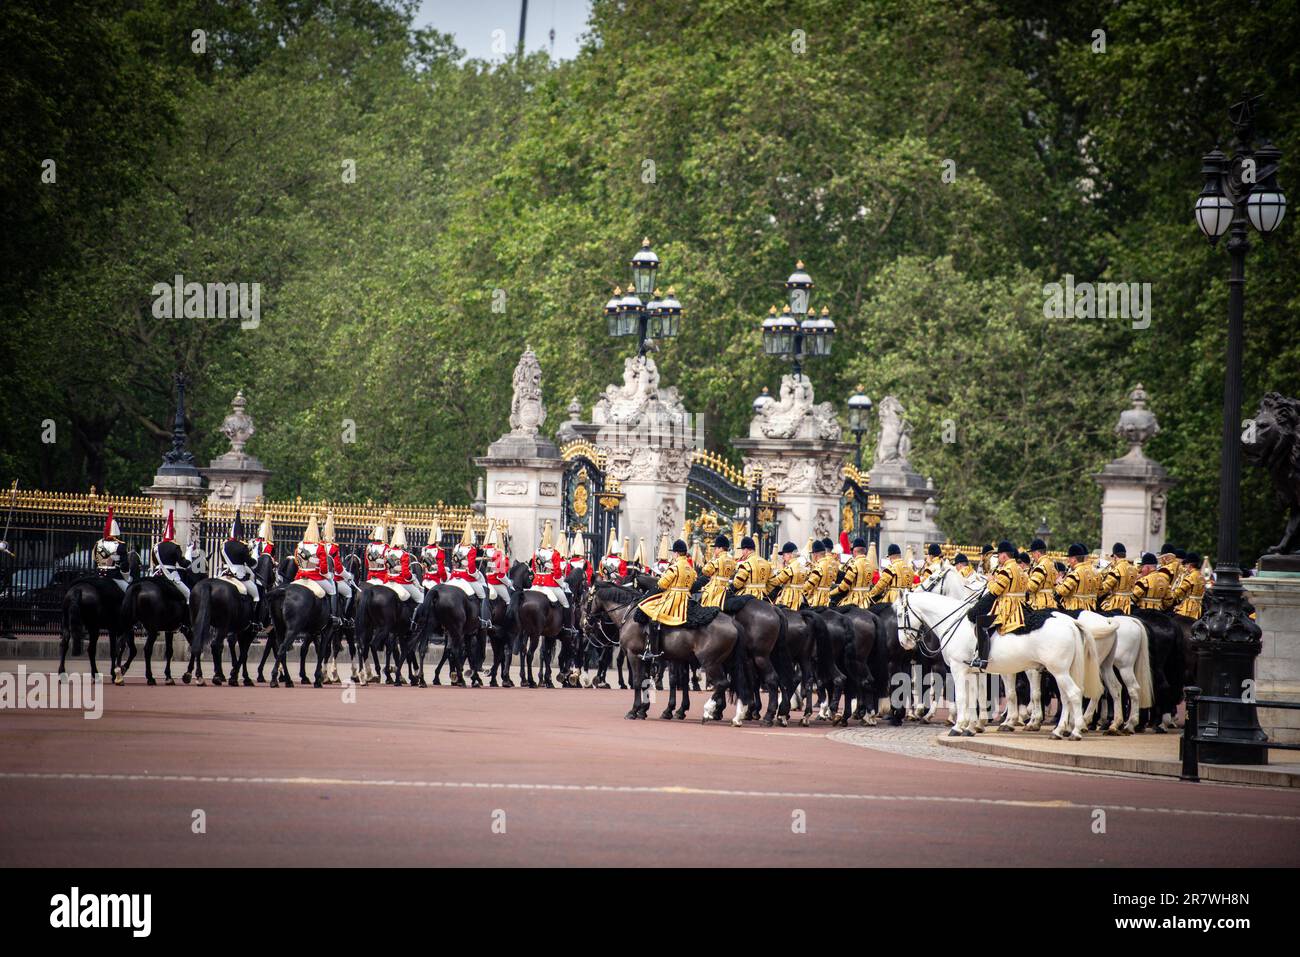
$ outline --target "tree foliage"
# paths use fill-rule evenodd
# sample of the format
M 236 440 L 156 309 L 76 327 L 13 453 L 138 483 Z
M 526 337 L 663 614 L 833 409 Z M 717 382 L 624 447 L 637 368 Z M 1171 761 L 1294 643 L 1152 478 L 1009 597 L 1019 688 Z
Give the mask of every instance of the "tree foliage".
M 465 59 L 447 35 L 412 29 L 415 3 L 348 0 L 241 3 L 110 0 L 92 8 L 18 3 L 0 23 L 0 95 L 7 110 L 0 187 L 6 205 L 3 360 L 11 380 L 0 401 L 0 466 L 27 484 L 126 491 L 148 482 L 171 426 L 170 371 L 192 374 L 191 440 L 201 458 L 221 450 L 216 428 L 241 387 L 259 424 L 251 449 L 274 470 L 270 493 L 419 501 L 465 501 L 477 471 L 471 461 L 505 428 L 513 363 L 526 344 L 540 353 L 553 425 L 572 395 L 589 404 L 616 373 L 627 343 L 606 338 L 599 311 L 641 236 L 649 234 L 687 311 L 682 335 L 657 354 L 665 381 L 677 384 L 717 449 L 744 432 L 753 397 L 783 370 L 760 353 L 758 326 L 797 257 L 806 261 L 838 326 L 834 356 L 809 367 L 819 399 L 839 403 L 859 381 L 875 399 L 898 394 L 915 426 L 913 460 L 942 490 L 941 526 L 956 540 L 1028 535 L 1044 516 L 1061 539 L 1097 540 L 1100 491 L 1089 476 L 1123 450 L 1111 430 L 1133 384 L 1142 381 L 1165 430 L 1147 448 L 1181 480 L 1171 499 L 1171 537 L 1210 552 L 1215 529 L 1227 262 L 1201 240 L 1190 217 L 1201 153 L 1230 134 L 1224 110 L 1246 90 L 1266 96 L 1262 124 L 1286 157 L 1296 157 L 1295 3 L 1082 2 L 1047 11 L 1016 0 L 858 0 L 593 2 L 588 41 L 574 61 L 553 64 L 540 54 L 493 65 Z M 1256 245 L 1248 264 L 1245 415 L 1265 390 L 1300 393 L 1295 247 L 1285 226 L 1278 241 Z M 261 283 L 262 323 L 154 318 L 152 288 L 179 273 L 188 280 Z M 1044 286 L 1069 274 L 1077 280 L 1152 283 L 1152 323 L 1043 317 Z M 1266 546 L 1279 517 L 1260 475 L 1246 475 L 1245 550 Z M 41 183 L 42 159 L 57 159 L 58 184 Z M 53 446 L 40 442 L 44 419 L 61 430 Z M 193 29 L 203 28 L 206 52 L 193 52 Z

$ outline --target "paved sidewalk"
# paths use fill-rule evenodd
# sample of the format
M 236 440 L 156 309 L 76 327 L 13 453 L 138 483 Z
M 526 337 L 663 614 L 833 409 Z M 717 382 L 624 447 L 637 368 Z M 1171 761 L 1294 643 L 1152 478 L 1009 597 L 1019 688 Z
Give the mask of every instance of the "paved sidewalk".
M 1062 741 L 1051 738 L 1050 730 L 999 732 L 995 726 L 975 737 L 949 737 L 946 728 L 937 734 L 936 743 L 941 746 L 971 752 L 1072 769 L 1129 772 L 1177 778 L 1182 770 L 1179 752 L 1180 733 L 1155 734 L 1149 731 L 1139 735 L 1108 737 L 1099 733 L 1090 733 L 1080 742 Z M 1270 765 L 1260 766 L 1199 764 L 1199 773 L 1202 781 L 1300 788 L 1300 763 L 1291 759 L 1295 752 L 1277 751 L 1270 754 Z

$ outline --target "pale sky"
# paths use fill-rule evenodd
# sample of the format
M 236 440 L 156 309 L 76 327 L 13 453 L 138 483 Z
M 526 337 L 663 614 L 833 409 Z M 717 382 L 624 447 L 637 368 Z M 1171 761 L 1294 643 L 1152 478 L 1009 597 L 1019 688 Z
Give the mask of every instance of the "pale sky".
M 517 41 L 522 0 L 423 0 L 416 16 L 416 26 L 434 28 L 453 35 L 456 43 L 470 57 L 498 61 L 514 51 Z M 527 51 L 550 50 L 555 59 L 571 59 L 579 50 L 579 38 L 585 31 L 590 8 L 590 0 L 528 0 L 525 44 Z M 555 33 L 553 47 L 549 34 L 553 28 Z

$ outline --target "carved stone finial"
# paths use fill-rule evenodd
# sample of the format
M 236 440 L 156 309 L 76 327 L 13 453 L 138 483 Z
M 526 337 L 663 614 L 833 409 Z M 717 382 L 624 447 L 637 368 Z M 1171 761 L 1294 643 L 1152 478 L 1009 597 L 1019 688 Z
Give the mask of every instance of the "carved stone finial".
M 536 355 L 529 346 L 521 356 L 514 371 L 513 382 L 513 394 L 510 417 L 511 435 L 535 437 L 547 418 L 542 400 L 541 384 L 542 370 Z
M 247 402 L 240 389 L 232 401 L 232 412 L 225 417 L 219 429 L 227 438 L 230 442 L 230 452 L 236 454 L 243 454 L 244 447 L 249 438 L 255 433 L 254 421 L 245 411 Z
M 577 396 L 571 398 L 567 408 L 570 422 L 576 422 L 581 421 L 582 405 Z
M 749 438 L 814 439 L 840 441 L 842 430 L 831 402 L 815 403 L 812 382 L 805 376 L 795 376 L 787 374 L 782 377 L 780 400 L 772 398 L 765 387 L 761 396 L 753 404 L 755 414 L 751 421 Z
M 1155 415 L 1146 408 L 1148 395 L 1140 383 L 1129 393 L 1129 398 L 1132 403 L 1132 408 L 1123 411 L 1115 428 L 1116 434 L 1130 444 L 1130 454 L 1141 455 L 1142 446 L 1161 431 Z

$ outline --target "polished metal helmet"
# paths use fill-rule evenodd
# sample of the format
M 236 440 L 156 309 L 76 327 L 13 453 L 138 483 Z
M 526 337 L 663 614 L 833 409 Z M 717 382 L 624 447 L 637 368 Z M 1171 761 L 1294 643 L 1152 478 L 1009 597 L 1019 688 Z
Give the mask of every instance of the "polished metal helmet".
M 372 541 L 367 545 L 366 552 L 367 559 L 373 564 L 383 560 L 388 547 L 382 541 Z

